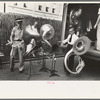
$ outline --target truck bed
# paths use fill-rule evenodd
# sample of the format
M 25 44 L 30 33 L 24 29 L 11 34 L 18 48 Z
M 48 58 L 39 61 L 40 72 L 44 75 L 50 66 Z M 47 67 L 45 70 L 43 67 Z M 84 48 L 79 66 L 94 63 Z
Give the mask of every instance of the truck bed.
M 100 51 L 95 49 L 94 46 L 91 46 L 87 53 L 82 56 L 88 58 L 95 60 L 100 60 Z

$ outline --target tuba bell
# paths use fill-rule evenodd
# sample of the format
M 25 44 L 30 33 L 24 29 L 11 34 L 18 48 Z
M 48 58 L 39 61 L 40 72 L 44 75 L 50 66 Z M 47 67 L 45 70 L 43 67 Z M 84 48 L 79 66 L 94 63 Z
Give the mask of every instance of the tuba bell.
M 51 39 L 54 35 L 54 30 L 53 26 L 52 26 L 49 24 L 45 24 L 41 26 L 43 27 L 40 28 L 40 35 L 42 36 L 47 40 Z
M 27 25 L 24 30 L 24 35 L 25 39 L 32 38 L 37 39 L 41 36 L 40 35 L 37 30 L 38 29 L 33 27 L 35 26 Z
M 91 44 L 91 40 L 87 37 L 85 36 L 80 37 L 76 42 L 75 42 L 73 46 L 73 50 L 74 54 L 78 55 L 82 55 L 86 53 L 89 49 Z

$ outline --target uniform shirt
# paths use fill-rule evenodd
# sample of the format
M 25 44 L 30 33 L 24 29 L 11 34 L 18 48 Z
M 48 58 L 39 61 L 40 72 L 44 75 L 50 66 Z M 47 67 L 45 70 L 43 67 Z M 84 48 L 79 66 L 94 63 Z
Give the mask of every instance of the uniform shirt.
M 73 45 L 75 42 L 79 37 L 77 35 L 73 34 L 72 33 L 72 37 L 71 41 L 69 41 L 71 36 L 71 34 L 69 34 L 67 38 L 67 39 L 64 40 L 63 43 L 67 43 L 66 42 L 71 45 Z
M 19 29 L 18 26 L 15 26 L 12 30 L 11 35 L 12 35 L 14 40 L 16 41 L 17 40 L 22 40 L 23 34 L 23 30 Z

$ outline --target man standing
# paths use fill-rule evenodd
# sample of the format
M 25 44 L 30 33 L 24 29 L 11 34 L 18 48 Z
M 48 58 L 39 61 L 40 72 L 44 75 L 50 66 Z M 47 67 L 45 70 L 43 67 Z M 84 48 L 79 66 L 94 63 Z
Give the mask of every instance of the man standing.
M 15 20 L 16 24 L 16 25 L 12 30 L 10 38 L 10 43 L 12 46 L 11 52 L 10 55 L 10 70 L 13 71 L 14 69 L 14 58 L 18 50 L 19 58 L 19 65 L 18 69 L 19 67 L 19 72 L 22 72 L 24 68 L 23 54 L 25 52 L 25 48 L 24 41 L 22 38 L 23 38 L 23 31 L 22 26 L 23 18 L 18 18 Z
M 82 36 L 82 29 L 81 22 L 82 8 L 80 7 L 75 10 L 73 9 L 72 11 L 71 9 L 69 20 L 70 27 L 74 27 L 75 31 L 75 34 L 79 36 Z
M 96 22 L 94 26 L 94 28 L 95 30 L 97 26 L 97 32 L 96 36 L 97 40 L 96 45 L 96 50 L 99 50 L 100 52 L 100 8 L 99 6 L 98 13 L 98 17 Z

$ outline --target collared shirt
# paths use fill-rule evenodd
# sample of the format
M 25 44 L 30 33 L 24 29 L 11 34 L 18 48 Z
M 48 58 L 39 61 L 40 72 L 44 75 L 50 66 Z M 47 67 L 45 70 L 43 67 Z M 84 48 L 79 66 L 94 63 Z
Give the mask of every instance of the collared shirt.
M 77 35 L 73 34 L 72 37 L 71 41 L 68 40 L 70 40 L 71 34 L 69 34 L 67 38 L 67 39 L 64 40 L 63 43 L 67 43 L 66 42 L 71 45 L 73 45 L 75 42 L 79 37 Z
M 18 40 L 22 40 L 23 34 L 23 30 L 19 29 L 18 26 L 15 26 L 12 30 L 11 35 L 12 35 L 14 40 L 17 41 Z

